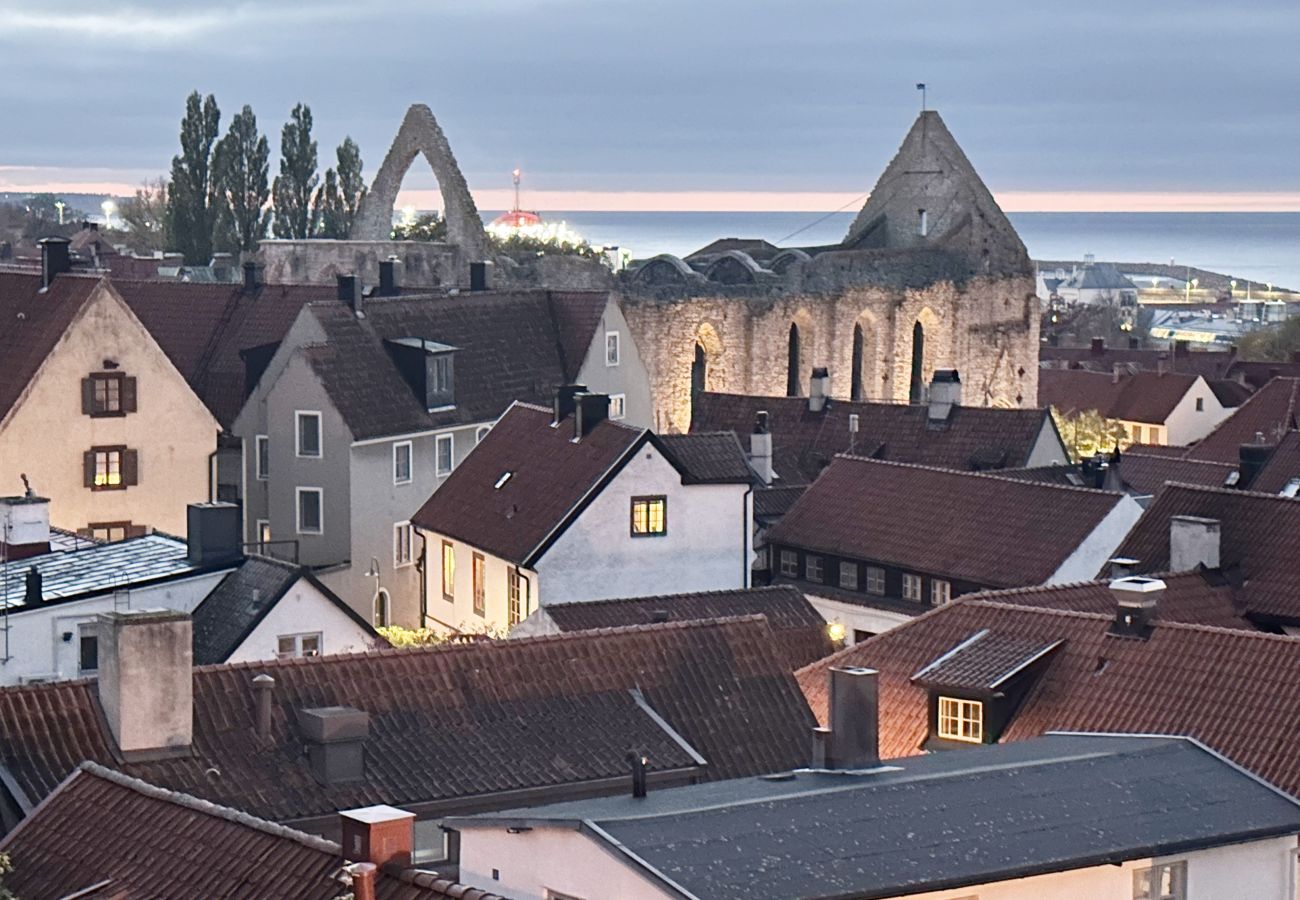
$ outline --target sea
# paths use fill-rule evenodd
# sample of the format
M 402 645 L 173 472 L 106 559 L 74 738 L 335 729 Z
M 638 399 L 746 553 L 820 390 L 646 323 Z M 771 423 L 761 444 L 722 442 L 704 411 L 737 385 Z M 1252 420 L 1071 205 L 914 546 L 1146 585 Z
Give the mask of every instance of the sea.
M 1300 291 L 1300 213 L 1048 213 L 1026 212 L 1008 214 L 1033 258 L 1043 260 L 1081 260 L 1090 253 L 1099 261 L 1160 263 L 1191 266 Z M 639 259 L 666 252 L 682 257 L 720 237 L 762 238 L 785 247 L 831 244 L 842 239 L 856 213 L 755 212 L 541 212 L 545 221 L 563 221 L 594 245 L 618 245 Z M 483 213 L 489 222 L 496 213 Z

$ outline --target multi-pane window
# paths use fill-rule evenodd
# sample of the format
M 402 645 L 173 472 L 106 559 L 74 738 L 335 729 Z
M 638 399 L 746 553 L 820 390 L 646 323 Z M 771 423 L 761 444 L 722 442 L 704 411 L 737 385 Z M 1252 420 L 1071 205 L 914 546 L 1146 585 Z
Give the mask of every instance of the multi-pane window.
M 610 394 L 609 411 L 609 418 L 613 420 L 621 420 L 625 418 L 626 414 L 626 394 Z
M 406 484 L 412 480 L 412 445 L 410 441 L 394 443 L 393 452 L 393 476 L 394 484 Z
M 281 659 L 320 656 L 322 636 L 319 632 L 307 634 L 291 634 L 278 636 L 276 657 Z
M 394 567 L 402 567 L 412 563 L 412 526 L 408 521 L 394 525 Z
M 298 457 L 322 457 L 321 432 L 321 416 L 319 412 L 296 411 L 296 452 Z
M 789 577 L 798 577 L 799 573 L 799 567 L 798 552 L 790 550 L 781 550 L 779 556 L 779 570 L 781 575 Z
M 259 480 L 267 480 L 269 477 L 269 436 L 265 435 L 256 435 L 255 440 L 255 452 L 256 478 Z
M 666 534 L 666 497 L 633 497 L 631 503 L 631 533 L 632 537 L 651 536 L 661 536 Z
M 100 446 L 86 451 L 83 457 L 84 485 L 94 490 L 120 490 L 139 483 L 139 460 L 137 451 L 120 446 Z
M 618 366 L 620 363 L 620 333 L 617 331 L 611 331 L 606 333 L 606 366 Z
M 319 488 L 298 487 L 296 491 L 297 497 L 297 531 L 301 534 L 323 534 L 323 490 Z
M 839 584 L 840 588 L 848 590 L 857 590 L 859 583 L 858 563 L 841 561 L 839 565 Z
M 435 451 L 436 473 L 439 476 L 449 475 L 453 468 L 454 450 L 454 442 L 452 433 L 435 436 Z
M 883 568 L 871 566 L 866 566 L 866 589 L 868 593 L 879 595 L 884 595 L 886 591 L 886 583 L 885 572 Z
M 115 522 L 90 523 L 88 529 L 90 536 L 96 540 L 107 542 L 115 542 L 123 540 L 132 534 L 132 523 L 128 521 Z
M 908 573 L 904 573 L 902 581 L 902 593 L 904 599 L 919 602 L 922 600 L 922 579 L 920 575 Z
M 949 581 L 940 579 L 933 579 L 931 582 L 931 601 L 932 605 L 937 606 L 945 605 L 951 601 L 951 585 Z
M 433 364 L 430 371 L 431 385 L 431 393 L 438 396 L 450 395 L 452 391 L 452 379 L 451 358 L 447 356 L 439 356 L 433 360 Z
M 442 592 L 445 600 L 454 600 L 455 564 L 455 555 L 452 543 L 444 540 L 442 544 L 442 564 L 441 568 Z
M 1187 892 L 1187 863 L 1182 861 L 1161 864 L 1134 871 L 1133 892 L 1133 900 L 1186 900 Z
M 810 554 L 805 556 L 805 576 L 806 580 L 820 583 L 824 581 L 824 562 L 822 557 Z
M 520 621 L 528 614 L 529 594 L 529 583 L 527 577 L 516 568 L 511 568 L 508 577 L 508 594 L 507 625 L 514 625 Z
M 938 737 L 973 743 L 982 743 L 984 738 L 983 719 L 983 703 L 978 701 L 942 696 L 938 697 Z
M 90 416 L 111 416 L 124 415 L 126 411 L 123 400 L 125 376 L 117 373 L 97 373 L 90 376 Z
M 475 552 L 472 557 L 473 610 L 474 614 L 481 616 L 486 616 L 485 593 L 485 584 L 486 568 L 484 555 Z

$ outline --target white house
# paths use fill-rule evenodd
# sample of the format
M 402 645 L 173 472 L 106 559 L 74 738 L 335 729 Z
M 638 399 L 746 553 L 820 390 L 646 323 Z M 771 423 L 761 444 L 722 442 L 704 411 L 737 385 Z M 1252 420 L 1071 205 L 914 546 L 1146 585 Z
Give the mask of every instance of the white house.
M 517 402 L 412 518 L 423 548 L 429 627 L 506 630 L 544 604 L 749 587 L 752 552 L 752 473 L 734 433 L 664 436 L 608 419 L 609 397 L 573 385 L 558 392 L 554 411 Z
M 1077 369 L 1047 368 L 1040 369 L 1038 403 L 1065 415 L 1094 410 L 1104 418 L 1123 427 L 1124 435 L 1120 442 L 1121 448 L 1136 443 L 1176 446 L 1187 446 L 1205 437 L 1234 412 L 1234 408 L 1224 406 L 1205 378 L 1196 374 L 1182 374 L 1160 370 L 1131 372 L 1117 364 L 1110 374 Z

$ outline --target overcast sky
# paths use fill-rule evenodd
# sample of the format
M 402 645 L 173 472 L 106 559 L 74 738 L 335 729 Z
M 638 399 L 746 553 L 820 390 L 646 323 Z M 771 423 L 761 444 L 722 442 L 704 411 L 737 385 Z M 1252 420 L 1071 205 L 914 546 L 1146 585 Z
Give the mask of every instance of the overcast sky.
M 313 0 L 309 3 L 245 2 L 224 9 L 208 0 L 143 0 L 129 5 L 71 0 L 46 5 L 0 0 L 0 189 L 43 184 L 130 184 L 169 167 L 187 92 L 215 93 L 226 122 L 246 102 L 278 151 L 278 130 L 297 100 L 312 106 L 324 168 L 345 133 L 357 139 L 372 175 L 410 102 L 430 104 L 476 192 L 508 186 L 510 169 L 522 166 L 529 189 L 555 198 L 566 192 L 810 192 L 851 197 L 869 190 L 920 107 L 915 82 L 928 82 L 931 99 L 990 186 L 1000 195 L 1149 192 L 1277 194 L 1283 207 L 1300 197 L 1300 102 L 1300 2 L 1256 0 L 1247 5 L 1185 0 L 1093 0 L 1067 3 L 952 0 L 631 2 L 627 0 Z M 430 187 L 432 179 L 412 176 L 408 187 Z

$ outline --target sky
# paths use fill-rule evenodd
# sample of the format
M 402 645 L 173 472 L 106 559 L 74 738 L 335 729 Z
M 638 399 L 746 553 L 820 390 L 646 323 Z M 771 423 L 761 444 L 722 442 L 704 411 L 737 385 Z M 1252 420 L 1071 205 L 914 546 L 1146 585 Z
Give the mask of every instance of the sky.
M 70 0 L 48 5 L 0 0 L 0 191 L 46 189 L 122 192 L 170 167 L 186 93 L 214 93 L 227 121 L 248 103 L 277 151 L 279 130 L 296 101 L 312 107 L 324 169 L 345 134 L 359 141 L 368 174 L 375 172 L 409 103 L 427 103 L 438 118 L 482 209 L 510 206 L 510 170 L 523 168 L 526 206 L 543 209 L 836 209 L 864 195 L 897 148 L 920 107 L 919 82 L 1002 204 L 1009 210 L 1300 209 L 1300 70 L 1292 60 L 1300 39 L 1300 5 L 1293 0 L 1254 0 L 1249 5 L 1191 0 L 1038 0 L 885 0 L 841 2 L 558 0 L 318 0 L 308 3 Z M 435 181 L 417 162 L 400 201 L 429 206 Z

